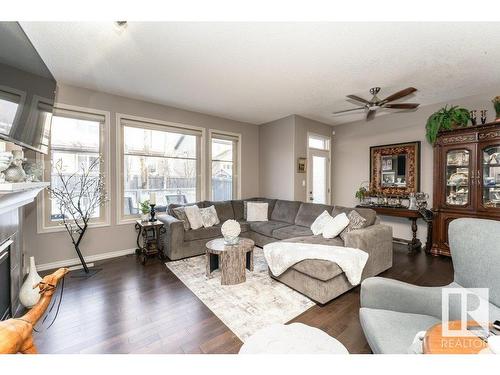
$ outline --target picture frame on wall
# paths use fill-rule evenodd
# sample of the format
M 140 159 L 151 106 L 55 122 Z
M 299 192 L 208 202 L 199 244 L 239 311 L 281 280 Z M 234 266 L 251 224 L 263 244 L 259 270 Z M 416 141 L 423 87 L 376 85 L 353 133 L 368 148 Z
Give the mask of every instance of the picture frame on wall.
M 392 156 L 388 156 L 390 157 L 383 157 L 382 160 L 382 170 L 385 171 L 391 171 L 392 169 Z
M 307 160 L 308 159 L 300 157 L 302 158 L 298 158 L 297 167 L 297 172 L 300 173 L 306 173 Z
M 395 172 L 391 171 L 392 172 L 382 172 L 382 185 L 385 186 L 393 186 L 395 183 Z

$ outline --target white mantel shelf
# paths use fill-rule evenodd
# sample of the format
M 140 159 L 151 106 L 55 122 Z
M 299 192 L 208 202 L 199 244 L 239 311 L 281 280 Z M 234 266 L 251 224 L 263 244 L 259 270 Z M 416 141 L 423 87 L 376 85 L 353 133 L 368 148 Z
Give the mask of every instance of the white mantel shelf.
M 51 184 L 48 182 L 24 182 L 20 183 L 0 183 L 0 214 L 13 210 L 33 202 L 39 192 Z

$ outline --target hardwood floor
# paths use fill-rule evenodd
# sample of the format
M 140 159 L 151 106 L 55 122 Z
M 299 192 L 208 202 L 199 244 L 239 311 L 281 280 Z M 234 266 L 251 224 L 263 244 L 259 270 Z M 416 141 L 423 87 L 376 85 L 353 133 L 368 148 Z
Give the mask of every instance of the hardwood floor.
M 97 263 L 97 267 L 103 270 L 88 280 L 67 277 L 61 309 L 56 323 L 47 331 L 35 334 L 35 341 L 41 353 L 237 353 L 242 343 L 162 262 L 152 261 L 143 267 L 133 254 Z M 324 306 L 314 306 L 293 320 L 317 327 L 340 340 L 351 353 L 370 353 L 359 322 L 359 286 Z M 419 285 L 432 286 L 444 285 L 453 280 L 452 261 L 448 258 L 428 256 L 424 252 L 408 253 L 405 246 L 394 245 L 394 266 L 381 275 Z

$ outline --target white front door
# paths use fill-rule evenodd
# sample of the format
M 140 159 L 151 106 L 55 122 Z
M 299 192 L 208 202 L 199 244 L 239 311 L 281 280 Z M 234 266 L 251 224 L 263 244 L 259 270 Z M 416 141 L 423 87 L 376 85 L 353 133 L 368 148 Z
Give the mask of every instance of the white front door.
M 312 203 L 326 204 L 330 204 L 330 152 L 327 150 L 309 149 L 309 154 L 307 170 L 307 200 Z

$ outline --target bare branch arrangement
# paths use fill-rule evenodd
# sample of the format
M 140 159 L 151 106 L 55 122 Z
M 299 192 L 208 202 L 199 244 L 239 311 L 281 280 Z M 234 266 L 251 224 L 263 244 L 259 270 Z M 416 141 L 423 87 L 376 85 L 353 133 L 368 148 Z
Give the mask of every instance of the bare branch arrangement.
M 84 271 L 88 274 L 89 270 L 80 250 L 80 245 L 88 227 L 90 221 L 97 209 L 104 206 L 108 199 L 105 187 L 105 178 L 102 172 L 103 162 L 101 155 L 90 162 L 88 166 L 82 163 L 79 167 L 77 171 L 69 175 L 64 173 L 63 164 L 62 160 L 58 161 L 55 166 L 58 178 L 58 183 L 53 184 L 49 189 L 50 198 L 57 202 L 61 216 L 61 223 L 65 228 L 69 235 L 83 267 Z

